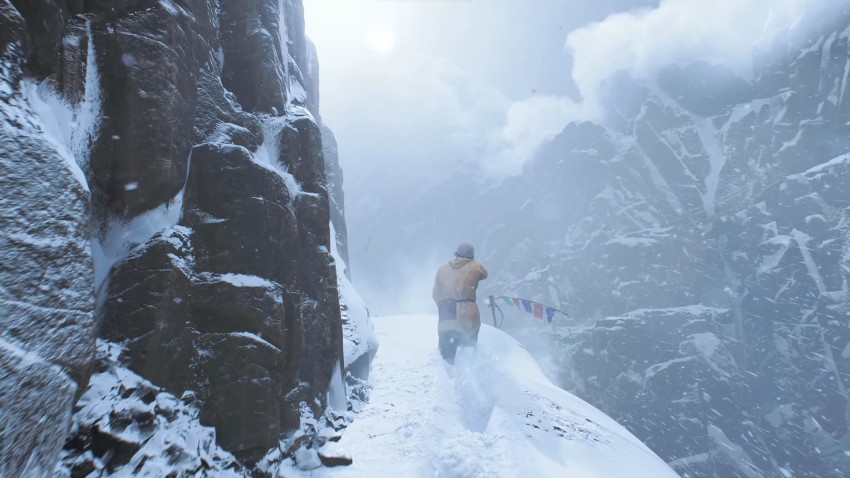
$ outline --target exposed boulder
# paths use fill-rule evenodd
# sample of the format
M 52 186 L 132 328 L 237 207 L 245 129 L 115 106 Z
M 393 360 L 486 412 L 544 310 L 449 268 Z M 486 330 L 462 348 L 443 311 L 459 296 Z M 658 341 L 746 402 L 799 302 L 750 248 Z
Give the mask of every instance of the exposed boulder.
M 338 447 L 337 443 L 329 443 L 318 449 L 318 455 L 322 464 L 327 467 L 345 466 L 353 464 L 353 458 Z

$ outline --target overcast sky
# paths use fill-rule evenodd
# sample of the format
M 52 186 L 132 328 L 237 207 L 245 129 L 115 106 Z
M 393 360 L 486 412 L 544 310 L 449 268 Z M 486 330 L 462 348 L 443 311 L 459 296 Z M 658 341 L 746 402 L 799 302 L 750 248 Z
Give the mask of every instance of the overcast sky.
M 770 38 L 765 23 L 780 29 L 792 24 L 804 9 L 839 1 L 827 0 L 662 0 L 454 0 L 305 0 L 307 34 L 317 45 L 320 67 L 321 115 L 337 136 L 345 181 L 346 203 L 355 282 L 369 276 L 369 263 L 358 263 L 358 250 L 365 247 L 370 233 L 384 220 L 393 220 L 430 187 L 445 181 L 459 168 L 486 183 L 519 173 L 541 143 L 553 137 L 571 120 L 597 118 L 595 95 L 599 82 L 621 69 L 637 77 L 650 77 L 667 64 L 702 59 L 729 66 L 745 77 L 751 71 L 752 45 Z
M 401 161 L 414 165 L 424 159 L 438 167 L 423 169 L 423 175 L 441 172 L 458 161 L 474 161 L 496 176 L 519 171 L 518 164 L 496 156 L 504 151 L 501 130 L 506 126 L 511 105 L 536 98 L 536 108 L 544 114 L 558 114 L 559 98 L 578 96 L 571 78 L 572 63 L 564 48 L 568 32 L 618 11 L 653 5 L 653 0 L 598 0 L 594 2 L 555 0 L 537 0 L 530 2 L 506 0 L 305 0 L 307 32 L 317 46 L 321 68 L 322 115 L 340 138 L 345 164 L 365 164 L 357 158 L 370 157 L 363 177 L 371 177 L 374 169 L 385 173 L 399 165 L 399 155 L 411 155 Z M 359 172 L 350 172 L 352 193 L 360 189 Z M 405 167 L 389 173 L 409 173 Z

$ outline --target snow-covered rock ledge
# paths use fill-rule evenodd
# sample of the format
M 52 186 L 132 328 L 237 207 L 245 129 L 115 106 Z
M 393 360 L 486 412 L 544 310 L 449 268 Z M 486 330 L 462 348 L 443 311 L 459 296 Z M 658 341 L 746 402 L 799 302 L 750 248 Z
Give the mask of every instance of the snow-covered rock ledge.
M 104 341 L 98 341 L 96 370 L 91 379 L 90 386 L 75 407 L 71 433 L 63 452 L 63 458 L 55 470 L 57 476 L 150 476 L 245 477 L 241 466 L 234 457 L 216 444 L 215 428 L 202 426 L 198 420 L 199 410 L 192 405 L 194 394 L 188 391 L 180 398 L 170 394 L 122 366 L 118 361 L 120 346 Z

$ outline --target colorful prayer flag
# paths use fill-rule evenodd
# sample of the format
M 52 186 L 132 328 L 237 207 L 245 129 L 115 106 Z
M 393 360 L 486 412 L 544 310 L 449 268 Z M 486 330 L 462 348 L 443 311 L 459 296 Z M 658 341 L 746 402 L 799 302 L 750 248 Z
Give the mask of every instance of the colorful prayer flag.
M 514 297 L 500 296 L 499 298 L 507 305 L 514 305 L 518 311 L 533 314 L 534 317 L 541 320 L 545 317 L 548 323 L 552 323 L 554 319 L 555 314 L 561 311 L 551 307 L 536 303 L 530 300 Z
M 544 310 L 544 306 L 540 304 L 534 302 L 533 307 L 533 311 L 534 317 L 538 319 L 542 319 L 543 317 Z

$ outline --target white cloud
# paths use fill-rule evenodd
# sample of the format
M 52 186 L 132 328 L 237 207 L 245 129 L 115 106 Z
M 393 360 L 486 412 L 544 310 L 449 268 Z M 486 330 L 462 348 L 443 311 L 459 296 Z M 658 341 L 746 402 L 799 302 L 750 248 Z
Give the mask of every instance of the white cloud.
M 566 41 L 566 47 L 574 57 L 573 78 L 586 104 L 582 111 L 598 113 L 597 91 L 600 83 L 618 71 L 627 70 L 633 77 L 641 79 L 654 77 L 660 69 L 672 63 L 702 60 L 729 67 L 745 78 L 752 74 L 753 47 L 772 33 L 792 26 L 808 10 L 839 5 L 837 0 L 662 0 L 658 8 L 634 12 L 613 14 L 600 22 L 591 24 L 570 33 Z
M 582 95 L 579 103 L 564 97 L 538 96 L 514 103 L 507 109 L 503 127 L 490 133 L 491 149 L 482 169 L 492 177 L 502 177 L 521 173 L 523 164 L 545 143 L 555 136 L 571 121 L 601 119 L 603 113 L 598 93 L 601 83 L 620 71 L 628 71 L 635 79 L 652 79 L 663 68 L 673 63 L 684 63 L 701 60 L 730 67 L 743 77 L 751 77 L 753 50 L 757 43 L 772 43 L 776 33 L 794 26 L 804 13 L 815 8 L 828 8 L 842 4 L 837 0 L 662 0 L 657 8 L 610 15 L 602 21 L 575 30 L 568 35 L 566 47 L 574 57 L 572 77 Z
M 322 103 L 323 117 L 336 133 L 346 177 L 346 187 L 352 202 L 363 201 L 376 208 L 382 205 L 368 201 L 372 197 L 415 195 L 442 181 L 458 168 L 470 168 L 482 161 L 488 148 L 488 134 L 500 128 L 511 101 L 486 82 L 470 76 L 467 71 L 443 59 L 421 55 L 395 55 L 391 53 L 385 57 L 366 58 L 355 65 L 338 66 L 327 62 L 322 72 L 325 76 Z M 330 87 L 328 77 L 337 81 Z
M 495 87 L 490 78 L 476 78 L 468 72 L 476 70 L 443 58 L 441 52 L 418 48 L 421 38 L 408 31 L 418 4 L 365 0 L 356 7 L 342 0 L 312 0 L 305 5 L 314 14 L 307 25 L 316 37 L 322 62 L 323 116 L 337 132 L 351 190 L 356 195 L 374 187 L 410 192 L 405 176 L 419 189 L 443 178 L 459 165 L 477 164 L 486 176 L 496 179 L 521 173 L 523 164 L 570 121 L 602 118 L 597 94 L 600 83 L 618 71 L 628 70 L 634 78 L 653 78 L 661 68 L 675 62 L 705 60 L 727 66 L 745 76 L 750 73 L 754 43 L 770 41 L 765 25 L 775 32 L 794 24 L 803 11 L 839 3 L 839 0 L 662 0 L 657 8 L 616 14 L 573 31 L 566 39 L 566 47 L 574 57 L 572 76 L 582 97 L 578 102 L 565 97 L 541 95 L 513 102 Z M 363 46 L 363 40 L 373 24 L 385 25 L 398 33 L 396 49 L 382 56 Z M 394 179 L 375 186 L 374 178 Z M 323 9 L 334 14 L 317 14 Z
M 505 112 L 505 122 L 503 127 L 491 133 L 491 153 L 482 166 L 483 171 L 491 177 L 503 177 L 521 173 L 523 164 L 532 157 L 540 146 L 558 134 L 569 121 L 583 116 L 582 105 L 567 98 L 543 95 L 532 97 L 526 100 L 513 103 Z

